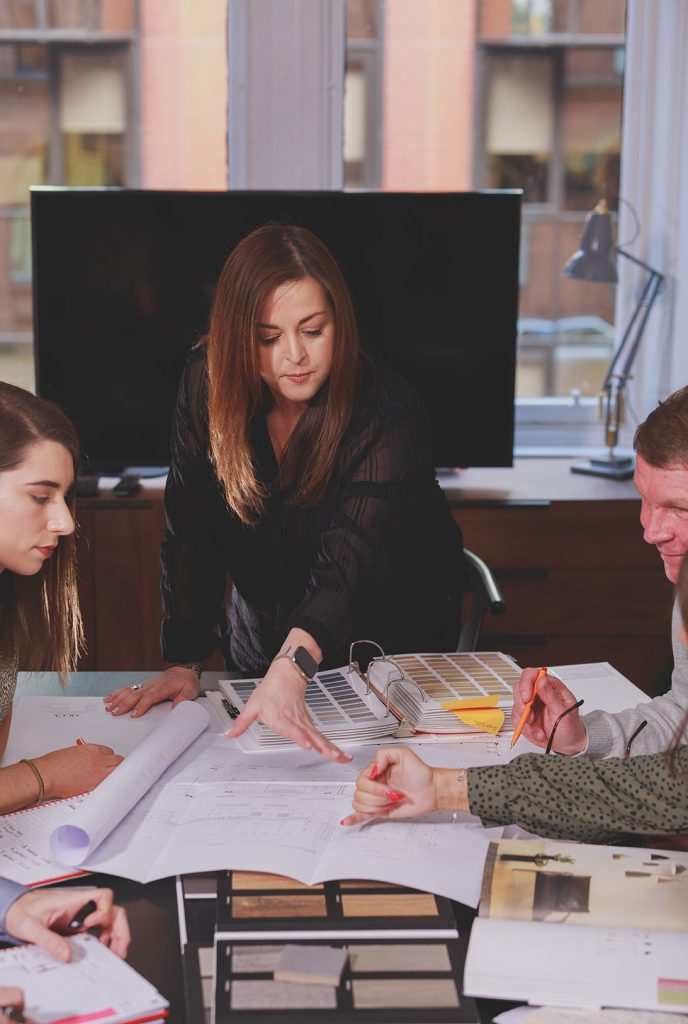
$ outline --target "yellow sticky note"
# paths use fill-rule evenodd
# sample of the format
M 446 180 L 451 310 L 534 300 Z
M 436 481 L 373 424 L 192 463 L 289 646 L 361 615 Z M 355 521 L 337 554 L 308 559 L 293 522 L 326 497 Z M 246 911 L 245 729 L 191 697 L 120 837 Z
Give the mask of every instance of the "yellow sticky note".
M 496 706 L 499 700 L 499 695 L 491 695 L 482 697 L 442 702 L 441 706 L 445 709 L 452 712 L 465 724 L 493 735 L 497 734 L 503 726 L 505 718 L 504 712 Z

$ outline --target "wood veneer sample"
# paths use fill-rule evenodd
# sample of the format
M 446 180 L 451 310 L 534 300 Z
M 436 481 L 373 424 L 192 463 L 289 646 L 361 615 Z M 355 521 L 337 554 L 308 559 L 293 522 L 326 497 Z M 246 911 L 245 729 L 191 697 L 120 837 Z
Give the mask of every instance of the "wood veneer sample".
M 341 898 L 342 909 L 346 917 L 363 916 L 367 917 L 438 916 L 438 911 L 434 896 L 429 893 L 397 893 L 383 894 L 367 893 L 365 894 L 343 894 Z
M 273 973 L 284 948 L 284 945 L 249 945 L 247 946 L 233 946 L 232 951 L 231 964 L 233 973 Z
M 324 889 L 322 884 L 311 886 L 283 876 L 273 874 L 254 872 L 232 871 L 232 889 L 237 891 L 260 890 L 308 890 L 315 891 Z
M 348 950 L 351 973 L 370 972 L 382 972 L 451 971 L 452 967 L 447 948 L 445 944 L 396 943 L 388 945 L 350 945 Z
M 271 1009 L 275 1010 L 294 1009 L 336 1009 L 336 988 L 329 986 L 310 985 L 257 979 L 255 980 L 237 980 L 232 982 L 230 993 L 230 1009 L 235 1010 L 250 1010 Z
M 369 880 L 360 880 L 353 879 L 349 880 L 343 880 L 339 882 L 340 889 L 361 888 L 386 889 L 395 890 L 399 888 L 396 884 Z
M 232 900 L 232 917 L 237 918 L 248 918 L 253 917 L 264 918 L 321 917 L 325 917 L 327 912 L 324 894 L 311 896 L 306 894 L 282 895 L 261 895 L 257 894 L 250 896 L 234 896 Z
M 352 988 L 354 1004 L 357 1009 L 374 1009 L 407 1007 L 430 1008 L 459 1007 L 459 999 L 455 982 L 451 979 L 407 979 L 391 978 L 389 979 L 353 979 Z

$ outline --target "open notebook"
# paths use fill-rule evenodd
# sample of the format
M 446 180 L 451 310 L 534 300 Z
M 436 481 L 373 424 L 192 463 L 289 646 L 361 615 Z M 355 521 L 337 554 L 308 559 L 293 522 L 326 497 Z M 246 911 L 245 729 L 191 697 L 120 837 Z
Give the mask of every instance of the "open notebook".
M 472 722 L 490 719 L 491 731 L 511 731 L 512 688 L 520 676 L 520 669 L 510 658 L 498 652 L 406 654 L 372 660 L 366 677 L 354 666 L 319 672 L 306 688 L 306 705 L 317 729 L 335 743 L 353 744 L 376 741 L 393 735 L 408 737 L 415 733 L 458 734 L 465 738 L 485 739 L 485 730 Z M 221 693 L 208 692 L 208 697 L 229 726 L 259 684 L 260 679 L 243 680 L 219 680 Z M 245 750 L 254 751 L 293 746 L 292 742 L 276 734 L 260 723 L 255 723 L 238 740 Z M 442 706 L 450 702 L 459 703 L 461 717 Z
M 464 975 L 464 988 L 469 995 L 563 1006 L 597 1008 L 604 1006 L 687 1012 L 688 1008 L 688 853 L 645 848 L 615 847 L 541 840 L 492 841 L 486 858 L 478 918 L 473 922 Z
M 37 946 L 29 945 L 16 946 L 0 951 L 0 986 L 17 986 L 25 992 L 25 1016 L 38 1024 L 85 1024 L 92 1021 L 101 1024 L 134 1024 L 165 1020 L 169 1004 L 151 984 L 91 935 L 83 934 L 71 939 L 72 961 L 68 963 L 55 960 Z

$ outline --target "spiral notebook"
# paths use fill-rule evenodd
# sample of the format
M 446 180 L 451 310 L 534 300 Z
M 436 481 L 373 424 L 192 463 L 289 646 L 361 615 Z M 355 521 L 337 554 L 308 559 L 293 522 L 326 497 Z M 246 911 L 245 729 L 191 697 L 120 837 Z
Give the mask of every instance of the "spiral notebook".
M 467 739 L 485 740 L 485 730 L 468 722 L 471 711 L 484 717 L 500 715 L 499 732 L 510 732 L 513 687 L 520 677 L 520 669 L 510 658 L 499 652 L 407 654 L 373 659 L 365 675 L 355 665 L 319 672 L 307 686 L 305 697 L 307 708 L 317 729 L 334 743 L 345 744 L 375 742 L 390 736 L 409 737 L 417 733 L 455 734 Z M 237 717 L 261 680 L 219 680 L 221 693 L 208 692 L 207 696 L 228 726 Z M 294 745 L 257 721 L 238 740 L 245 750 L 254 752 Z M 458 711 L 448 710 L 447 704 L 458 706 Z

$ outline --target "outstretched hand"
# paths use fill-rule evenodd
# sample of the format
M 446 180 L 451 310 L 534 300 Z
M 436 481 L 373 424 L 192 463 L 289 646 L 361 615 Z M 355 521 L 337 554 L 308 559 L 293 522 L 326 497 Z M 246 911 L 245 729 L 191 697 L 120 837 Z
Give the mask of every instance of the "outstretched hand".
M 533 704 L 522 734 L 537 746 L 545 748 L 558 716 L 576 703 L 577 699 L 561 680 L 551 675 L 546 675 L 540 679 L 537 688 L 537 697 Z M 579 753 L 585 749 L 587 742 L 587 731 L 577 709 L 563 718 L 557 727 L 555 743 L 556 752 L 571 755 Z M 534 668 L 527 668 L 523 672 L 519 681 L 514 688 L 514 703 L 512 713 L 512 719 L 514 723 L 518 722 L 526 704 L 531 699 L 538 671 Z
M 174 666 L 157 676 L 145 681 L 140 687 L 135 683 L 136 688 L 129 686 L 119 688 L 104 697 L 105 709 L 116 717 L 131 712 L 131 717 L 142 717 L 152 706 L 165 700 L 171 700 L 173 708 L 183 700 L 194 700 L 200 694 L 200 682 L 196 670 L 181 666 Z
M 271 665 L 262 681 L 256 688 L 232 727 L 225 735 L 229 738 L 236 738 L 244 733 L 249 726 L 258 720 L 279 735 L 291 740 L 304 750 L 312 749 L 331 760 L 346 763 L 351 760 L 351 756 L 345 753 L 323 736 L 315 727 L 308 713 L 304 699 L 306 683 L 298 677 L 296 669 L 287 659 L 277 659 Z

